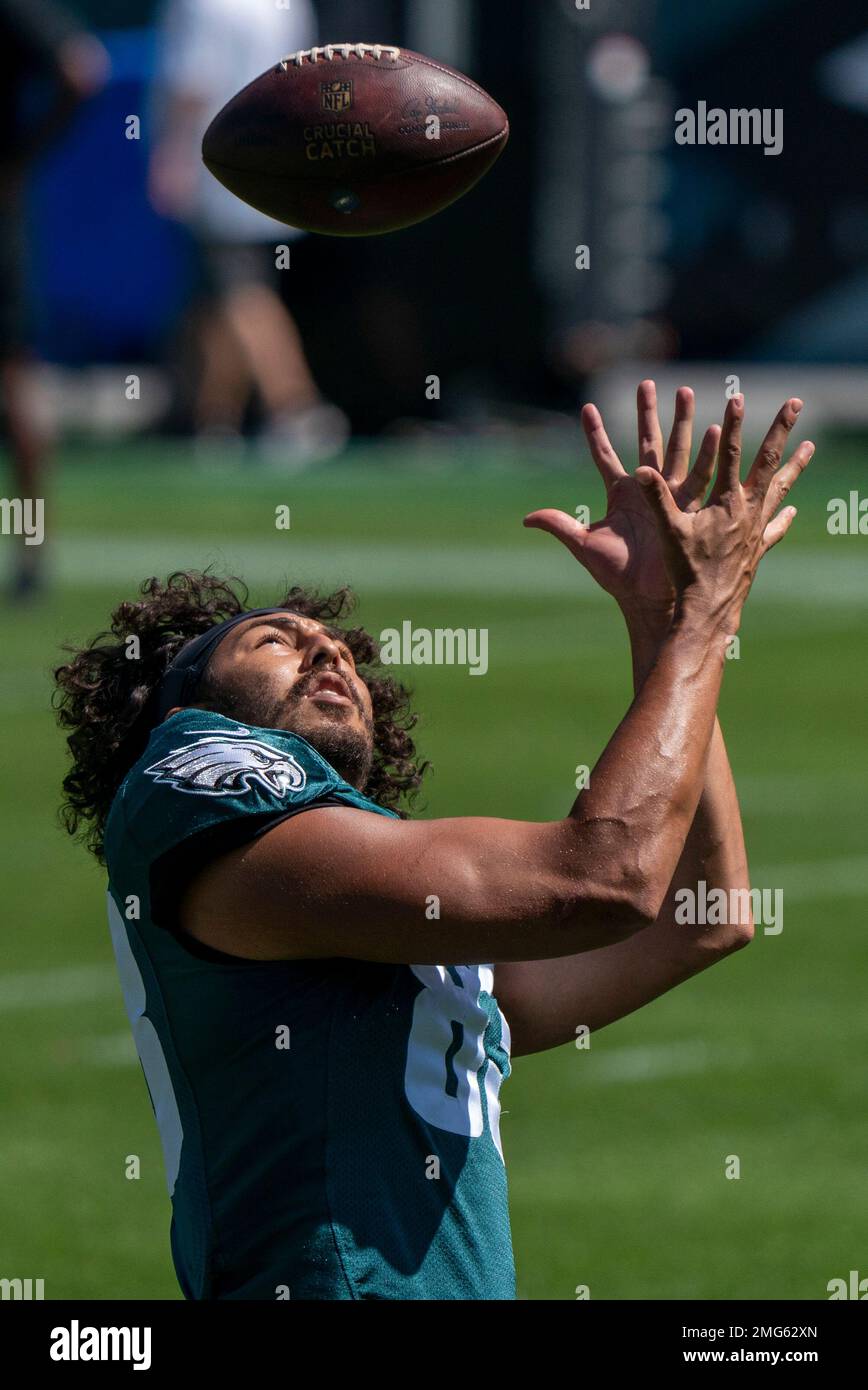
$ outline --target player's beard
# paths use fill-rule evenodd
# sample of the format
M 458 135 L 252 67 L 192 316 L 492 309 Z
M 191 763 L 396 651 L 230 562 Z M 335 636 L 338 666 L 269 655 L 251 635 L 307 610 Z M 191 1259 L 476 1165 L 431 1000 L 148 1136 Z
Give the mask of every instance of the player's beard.
M 365 711 L 357 704 L 354 691 L 352 697 L 364 726 L 347 724 L 346 707 L 316 704 L 304 698 L 306 687 L 318 677 L 314 674 L 297 683 L 275 713 L 280 722 L 275 726 L 300 734 L 328 761 L 346 782 L 360 791 L 367 785 L 373 762 L 373 726 Z
M 373 764 L 373 724 L 351 688 L 347 689 L 363 722 L 361 729 L 356 722 L 349 725 L 345 706 L 317 705 L 304 697 L 320 673 L 312 672 L 295 683 L 288 695 L 276 697 L 267 689 L 257 688 L 231 692 L 210 688 L 208 706 L 218 712 L 245 724 L 297 733 L 306 739 L 348 784 L 360 791 L 367 785 Z

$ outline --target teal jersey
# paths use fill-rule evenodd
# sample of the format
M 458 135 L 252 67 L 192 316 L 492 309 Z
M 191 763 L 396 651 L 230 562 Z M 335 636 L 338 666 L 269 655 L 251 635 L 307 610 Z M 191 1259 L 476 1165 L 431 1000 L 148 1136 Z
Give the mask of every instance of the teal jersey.
M 391 965 L 351 960 L 249 961 L 207 948 L 183 932 L 176 921 L 180 895 L 198 868 L 310 807 L 350 806 L 370 815 L 393 815 L 356 792 L 303 737 L 191 709 L 173 715 L 153 732 L 144 755 L 124 779 L 111 808 L 106 835 L 110 927 L 126 1006 L 161 1137 L 172 1209 L 171 1247 L 181 1289 L 188 1299 L 513 1299 L 515 1291 L 505 1172 L 499 1133 L 499 1089 L 509 1070 L 509 1029 L 494 996 L 490 965 Z M 420 900 L 420 932 L 436 929 Z M 284 910 L 291 921 L 292 897 L 288 891 Z

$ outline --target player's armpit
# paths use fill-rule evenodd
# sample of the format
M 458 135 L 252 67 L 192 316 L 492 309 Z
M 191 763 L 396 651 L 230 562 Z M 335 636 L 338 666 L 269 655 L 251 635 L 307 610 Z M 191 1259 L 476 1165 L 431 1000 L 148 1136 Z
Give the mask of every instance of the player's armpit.
M 568 821 L 540 824 L 480 818 L 403 821 L 350 807 L 315 807 L 282 822 L 255 841 L 220 857 L 197 875 L 186 892 L 179 914 L 182 928 L 209 947 L 247 959 L 266 960 L 341 957 L 383 962 L 424 964 L 479 963 L 562 956 L 621 941 L 648 923 L 623 883 L 612 845 L 601 842 L 612 830 Z

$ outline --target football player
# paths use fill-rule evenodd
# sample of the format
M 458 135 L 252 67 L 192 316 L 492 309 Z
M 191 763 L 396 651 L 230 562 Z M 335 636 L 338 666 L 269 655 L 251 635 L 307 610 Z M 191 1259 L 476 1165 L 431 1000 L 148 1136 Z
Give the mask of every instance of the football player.
M 749 942 L 754 924 L 677 925 L 672 902 L 678 887 L 749 888 L 739 809 L 716 713 L 725 654 L 761 558 L 788 530 L 795 511 L 779 506 L 814 450 L 807 442 L 780 464 L 802 402 L 790 399 L 780 410 L 744 483 L 739 479 L 743 397 L 730 401 L 723 428 L 708 430 L 691 469 L 692 393 L 681 390 L 669 445 L 664 450 L 652 382 L 639 390 L 640 468 L 626 474 L 593 407 L 584 410 L 585 430 L 609 496 L 605 519 L 585 530 L 564 513 L 538 512 L 527 520 L 560 538 L 621 605 L 632 643 L 637 692 L 574 806 L 559 821 L 539 823 L 479 818 L 412 820 L 403 805 L 421 778 L 405 691 L 377 666 L 376 644 L 363 630 L 342 625 L 348 592 L 322 600 L 295 588 L 270 609 L 247 611 L 232 587 L 206 575 L 178 574 L 116 610 L 111 628 L 58 670 L 60 712 L 74 761 L 65 782 L 67 827 L 84 832 L 108 870 L 111 932 L 129 1017 L 161 1134 L 173 1211 L 171 1245 L 181 1288 L 189 1299 L 511 1299 L 515 1291 L 498 1097 L 512 1057 L 555 1047 L 618 1019 Z

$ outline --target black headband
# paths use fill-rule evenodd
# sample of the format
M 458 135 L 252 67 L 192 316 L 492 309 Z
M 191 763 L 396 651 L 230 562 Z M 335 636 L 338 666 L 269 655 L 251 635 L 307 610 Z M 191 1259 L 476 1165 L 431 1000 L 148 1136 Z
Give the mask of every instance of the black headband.
M 202 676 L 214 652 L 231 629 L 240 623 L 256 616 L 262 616 L 279 612 L 279 608 L 271 607 L 241 613 L 214 626 L 190 641 L 183 646 L 168 667 L 158 688 L 155 723 L 160 723 L 172 708 L 177 706 L 184 707 L 192 701 Z

